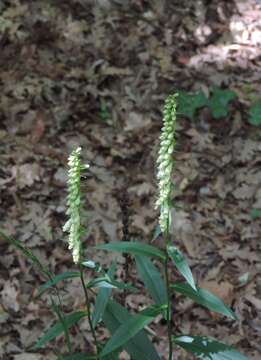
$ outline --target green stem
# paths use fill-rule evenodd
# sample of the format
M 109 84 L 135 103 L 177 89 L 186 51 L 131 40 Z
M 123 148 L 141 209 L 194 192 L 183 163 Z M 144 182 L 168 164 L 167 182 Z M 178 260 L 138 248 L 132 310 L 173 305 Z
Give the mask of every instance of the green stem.
M 169 352 L 169 360 L 172 360 L 173 352 L 172 335 L 171 316 L 172 311 L 171 300 L 171 293 L 169 277 L 168 268 L 168 258 L 167 247 L 169 243 L 169 227 L 168 225 L 167 230 L 164 234 L 165 246 L 165 252 L 166 258 L 164 264 L 165 281 L 167 292 L 168 301 L 167 304 L 167 328 L 168 332 Z
M 87 311 L 87 315 L 90 328 L 93 338 L 96 349 L 96 359 L 98 360 L 100 359 L 99 354 L 99 347 L 92 321 L 91 316 L 91 306 L 87 288 L 86 287 L 84 280 L 83 268 L 81 263 L 81 261 L 79 266 L 80 268 L 80 275 L 81 283 L 83 288 L 85 299 L 86 307 Z
M 64 315 L 62 311 L 62 306 L 60 300 L 59 301 L 59 305 L 56 304 L 52 297 L 52 295 L 50 295 L 52 306 L 52 307 L 58 318 L 60 322 L 61 323 L 65 334 L 66 342 L 70 356 L 72 352 L 72 348 L 69 333 L 64 319 Z
M 56 285 L 55 284 L 55 289 L 56 295 L 58 299 L 59 304 L 61 311 L 61 315 L 59 311 L 58 312 L 59 319 L 63 327 L 65 335 L 65 338 L 68 349 L 70 356 L 72 353 L 72 347 L 71 343 L 70 336 L 69 332 L 64 319 L 64 316 L 62 303 L 59 291 Z
M 63 310 L 63 306 L 62 301 L 60 295 L 59 289 L 58 289 L 57 285 L 54 285 L 54 288 L 56 296 L 58 300 L 59 306 L 54 303 L 57 307 L 57 315 L 61 323 L 65 334 L 65 338 L 69 354 L 71 355 L 72 351 L 72 346 L 70 338 L 70 335 L 64 319 L 65 318 Z M 53 281 L 54 275 L 52 272 L 47 271 L 46 274 L 49 280 L 52 281 Z M 51 300 L 53 304 L 52 296 L 51 299 Z

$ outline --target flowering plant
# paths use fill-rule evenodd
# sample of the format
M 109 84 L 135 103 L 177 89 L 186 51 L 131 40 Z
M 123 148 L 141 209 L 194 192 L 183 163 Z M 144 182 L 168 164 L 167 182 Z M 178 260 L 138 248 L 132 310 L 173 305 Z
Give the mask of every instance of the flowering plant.
M 175 318 L 172 309 L 173 301 L 172 296 L 173 291 L 186 296 L 207 309 L 224 315 L 234 320 L 238 319 L 233 311 L 213 294 L 197 286 L 195 282 L 188 263 L 182 253 L 173 243 L 170 236 L 170 219 L 172 182 L 171 178 L 174 165 L 173 152 L 175 147 L 176 111 L 177 94 L 167 97 L 163 112 L 163 123 L 158 160 L 158 198 L 155 205 L 160 209 L 159 222 L 163 236 L 165 247 L 163 251 L 153 245 L 128 240 L 128 222 L 125 218 L 124 241 L 120 241 L 96 246 L 97 250 L 120 252 L 132 256 L 135 260 L 137 272 L 154 303 L 150 306 L 135 314 L 130 314 L 118 300 L 112 290 L 124 293 L 137 290 L 134 286 L 115 279 L 116 261 L 106 270 L 90 259 L 85 260 L 82 249 L 81 238 L 83 227 L 81 221 L 81 194 L 80 187 L 81 171 L 88 168 L 88 165 L 82 165 L 80 157 L 81 149 L 77 148 L 69 157 L 67 212 L 68 219 L 63 228 L 69 235 L 68 242 L 75 265 L 79 267 L 79 271 L 67 272 L 55 275 L 43 266 L 38 258 L 20 242 L 8 236 L 1 230 L 1 234 L 34 263 L 47 280 L 39 289 L 39 295 L 46 291 L 54 290 L 54 294 L 50 293 L 52 306 L 58 318 L 57 322 L 45 331 L 44 335 L 37 342 L 35 348 L 40 348 L 64 332 L 67 349 L 67 354 L 61 353 L 57 349 L 57 360 L 113 360 L 118 359 L 123 349 L 135 360 L 159 360 L 163 357 L 157 351 L 145 330 L 147 325 L 152 322 L 156 316 L 161 316 L 166 319 L 167 326 L 168 352 L 168 359 L 173 360 L 173 345 L 179 346 L 191 353 L 197 358 L 208 360 L 246 360 L 245 357 L 229 346 L 206 337 L 178 334 L 173 333 Z M 65 314 L 63 310 L 62 301 L 57 284 L 62 280 L 78 277 L 81 283 L 86 306 L 85 310 Z M 93 341 L 90 345 L 91 353 L 83 352 L 76 352 L 72 342 L 70 328 L 79 322 L 84 317 L 88 318 L 89 327 Z M 105 343 L 98 338 L 97 329 L 101 326 L 106 327 L 112 335 Z M 176 282 L 172 283 L 169 271 L 173 266 L 180 275 L 184 278 L 184 282 Z M 164 279 L 152 259 L 162 264 L 164 269 Z M 91 278 L 87 283 L 85 277 L 85 271 L 93 272 Z M 90 294 L 95 296 L 95 301 L 91 301 Z

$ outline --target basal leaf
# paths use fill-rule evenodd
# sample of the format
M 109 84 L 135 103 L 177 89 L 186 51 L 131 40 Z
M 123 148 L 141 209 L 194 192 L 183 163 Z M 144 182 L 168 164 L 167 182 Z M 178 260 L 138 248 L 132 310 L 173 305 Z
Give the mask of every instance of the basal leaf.
M 161 360 L 155 349 L 152 343 L 147 336 L 144 330 L 140 330 L 134 337 L 124 344 L 124 348 L 130 355 L 133 360 Z M 103 320 L 106 326 L 113 335 L 119 327 L 133 317 L 133 316 L 129 314 L 127 310 L 115 301 L 109 300 L 109 301 L 103 316 Z
M 179 272 L 186 280 L 192 288 L 196 290 L 196 286 L 193 277 L 192 273 L 188 264 L 185 258 L 179 249 L 172 245 L 171 245 L 167 247 L 167 252 L 172 261 L 177 268 Z
M 59 335 L 64 331 L 62 323 L 60 321 L 48 329 L 45 333 L 37 342 L 34 347 L 34 349 L 37 349 L 41 347 L 46 343 L 52 340 Z M 68 329 L 74 325 L 82 318 L 86 316 L 86 312 L 80 311 L 69 314 L 63 318 L 67 328 Z
M 247 358 L 238 352 L 233 348 L 222 343 L 215 341 L 210 338 L 198 336 L 182 335 L 183 336 L 173 337 L 173 342 L 192 354 L 197 358 L 205 360 L 247 360 Z
M 203 92 L 193 93 L 195 94 L 190 94 L 184 91 L 179 91 L 178 102 L 178 113 L 179 113 L 191 119 L 192 120 L 195 116 L 196 111 L 200 108 L 204 107 L 207 103 L 207 99 Z
M 212 93 L 212 95 L 208 101 L 207 104 L 211 111 L 214 118 L 217 119 L 224 117 L 226 117 L 228 113 L 228 105 L 232 100 L 236 98 L 236 95 L 234 91 L 227 89 L 223 90 L 218 88 L 213 88 Z
M 157 269 L 148 257 L 136 255 L 135 258 L 136 263 L 138 272 L 141 278 L 155 303 L 158 305 L 162 305 L 167 303 L 168 299 L 167 298 L 167 294 L 165 285 L 158 270 Z
M 166 309 L 161 306 L 152 306 L 129 318 L 126 322 L 119 326 L 112 336 L 106 344 L 101 354 L 101 356 L 107 355 L 116 350 L 126 343 L 136 335 L 158 315 Z
M 251 218 L 255 220 L 256 219 L 257 219 L 261 218 L 261 208 L 252 208 L 251 211 L 250 216 L 251 214 Z
M 38 295 L 40 295 L 46 290 L 57 284 L 59 282 L 66 279 L 71 278 L 80 277 L 80 273 L 78 272 L 64 272 L 54 277 L 50 280 L 48 281 L 44 284 L 39 287 L 38 291 Z
M 250 108 L 249 109 L 249 115 L 248 122 L 252 125 L 256 126 L 260 126 L 261 124 L 261 102 L 257 102 L 253 104 L 252 104 Z
M 135 255 L 142 255 L 152 257 L 156 257 L 160 259 L 161 261 L 165 259 L 165 256 L 163 252 L 155 247 L 147 244 L 145 244 L 129 241 L 131 242 L 115 242 L 96 246 L 96 249 L 111 251 L 119 252 L 128 253 Z
M 189 284 L 185 283 L 176 283 L 170 286 L 175 290 L 175 291 L 188 297 L 193 300 L 197 303 L 205 307 L 214 312 L 216 312 L 224 315 L 233 319 L 237 319 L 236 315 L 235 315 L 231 309 L 227 306 L 216 296 L 210 292 L 206 290 L 201 288 L 197 288 L 197 290 L 194 290 Z

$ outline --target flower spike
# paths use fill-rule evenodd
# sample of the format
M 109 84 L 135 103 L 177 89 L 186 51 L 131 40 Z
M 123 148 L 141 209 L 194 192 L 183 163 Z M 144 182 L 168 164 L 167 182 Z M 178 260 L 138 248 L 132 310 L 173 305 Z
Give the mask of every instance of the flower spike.
M 68 188 L 67 205 L 68 207 L 66 213 L 69 218 L 63 227 L 63 231 L 69 232 L 69 238 L 68 240 L 69 248 L 72 252 L 73 259 L 76 264 L 79 263 L 81 251 L 81 238 L 82 230 L 80 213 L 81 209 L 81 195 L 80 186 L 81 170 L 89 168 L 89 165 L 82 165 L 80 160 L 81 148 L 79 147 L 75 150 L 73 150 L 68 160 L 69 169 L 68 174 Z
M 176 110 L 177 104 L 176 100 L 177 94 L 169 95 L 165 101 L 163 112 L 163 126 L 161 131 L 160 142 L 160 146 L 159 153 L 157 161 L 158 167 L 157 177 L 158 181 L 158 189 L 159 193 L 158 198 L 156 202 L 156 208 L 160 208 L 160 215 L 159 222 L 162 232 L 165 232 L 168 228 L 170 216 L 170 197 L 172 188 L 172 184 L 171 177 L 173 168 L 175 163 L 172 154 L 174 150 L 176 142 L 175 140 L 176 122 Z

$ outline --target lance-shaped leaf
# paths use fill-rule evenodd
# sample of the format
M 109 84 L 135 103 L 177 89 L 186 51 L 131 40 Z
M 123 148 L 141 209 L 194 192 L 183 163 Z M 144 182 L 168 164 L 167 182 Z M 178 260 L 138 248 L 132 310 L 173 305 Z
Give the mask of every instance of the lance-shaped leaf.
M 37 342 L 34 347 L 34 349 L 37 349 L 41 347 L 46 343 L 52 340 L 59 335 L 64 331 L 63 325 L 60 321 L 48 329 L 45 333 Z M 74 325 L 82 318 L 86 316 L 86 312 L 80 311 L 78 311 L 70 314 L 64 317 L 64 321 L 67 328 L 68 329 Z
M 196 286 L 193 277 L 192 273 L 188 264 L 185 258 L 181 252 L 181 251 L 176 248 L 175 246 L 171 245 L 170 244 L 167 248 L 167 252 L 172 261 L 177 268 L 179 272 L 186 280 L 192 288 L 196 290 Z
M 153 320 L 154 318 L 165 310 L 167 305 L 162 306 L 152 306 L 131 317 L 123 324 L 117 329 L 113 335 L 109 340 L 106 345 L 101 354 L 102 357 L 118 349 L 132 338 L 141 330 Z
M 110 289 L 117 288 L 123 290 L 130 290 L 136 292 L 138 291 L 135 287 L 129 284 L 127 284 L 111 279 L 107 276 L 103 276 L 92 280 L 87 284 L 87 288 L 112 288 Z
M 18 250 L 36 266 L 40 272 L 48 278 L 50 278 L 53 276 L 51 272 L 48 270 L 46 266 L 42 264 L 40 260 L 26 247 L 24 245 L 22 242 L 8 235 L 0 228 L 0 235 L 8 242 L 12 245 Z
M 123 345 L 124 349 L 128 352 L 133 360 L 161 360 L 155 349 L 152 343 L 147 336 L 144 330 L 141 330 L 133 337 Z M 120 326 L 128 321 L 134 317 L 129 314 L 127 310 L 115 301 L 109 300 L 109 301 L 103 316 L 103 320 L 106 326 L 113 335 Z
M 106 244 L 104 244 L 96 246 L 96 249 L 111 251 L 119 252 L 128 253 L 135 255 L 141 255 L 151 257 L 156 257 L 160 259 L 162 262 L 165 258 L 165 256 L 164 252 L 153 246 L 147 244 L 143 244 L 136 242 L 131 241 L 129 242 L 114 242 Z
M 80 277 L 80 273 L 78 272 L 64 272 L 54 277 L 50 280 L 48 281 L 44 284 L 39 287 L 38 291 L 38 295 L 40 295 L 46 290 L 57 284 L 59 282 L 66 279 L 71 278 Z
M 233 348 L 229 346 L 214 340 L 210 338 L 198 336 L 182 335 L 183 336 L 173 337 L 173 342 L 192 354 L 197 358 L 205 360 L 247 360 L 247 358 L 238 352 Z
M 216 312 L 222 314 L 235 320 L 237 319 L 237 318 L 233 311 L 227 306 L 216 296 L 210 292 L 206 290 L 198 287 L 196 292 L 189 284 L 185 283 L 176 283 L 170 286 L 175 290 L 175 291 L 188 297 L 193 300 L 197 303 L 205 307 L 214 312 Z
M 155 303 L 158 305 L 162 305 L 167 303 L 167 294 L 165 285 L 158 270 L 157 269 L 148 257 L 140 256 L 136 255 L 135 258 L 136 263 L 138 272 L 141 278 Z
M 106 307 L 110 297 L 112 290 L 113 289 L 107 288 L 101 288 L 98 293 L 95 304 L 94 309 L 92 316 L 92 323 L 94 328 L 96 327 L 98 323 L 102 318 Z M 108 271 L 108 276 L 112 279 L 116 270 L 116 261 L 114 261 L 111 265 Z

